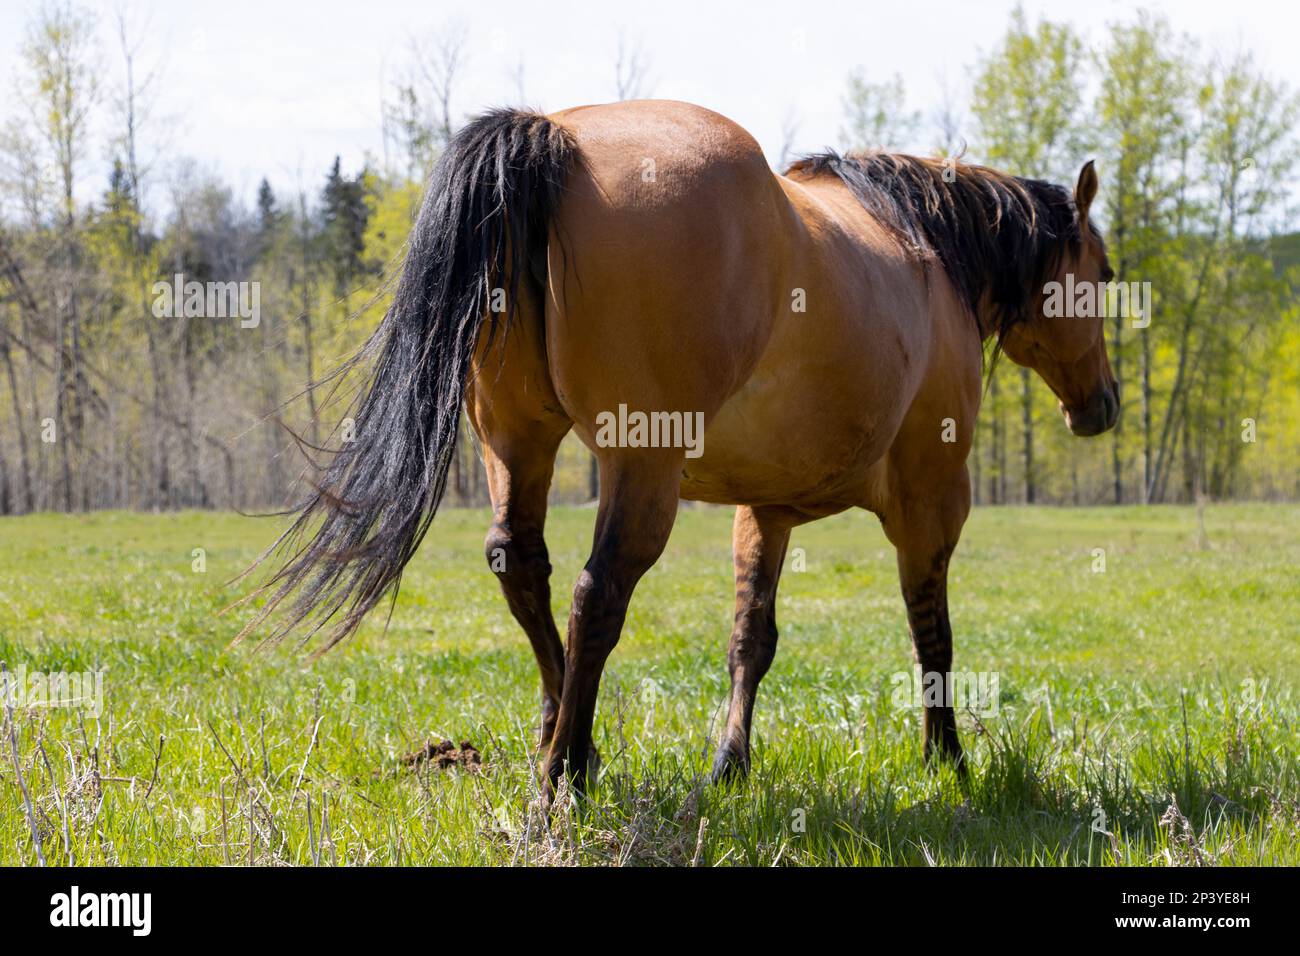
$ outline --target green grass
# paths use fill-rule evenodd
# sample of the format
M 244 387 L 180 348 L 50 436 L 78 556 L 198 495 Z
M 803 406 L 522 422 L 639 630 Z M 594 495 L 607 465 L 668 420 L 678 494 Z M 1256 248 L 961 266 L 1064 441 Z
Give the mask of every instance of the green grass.
M 1194 509 L 984 509 L 973 514 L 956 557 L 950 588 L 958 670 L 999 674 L 998 714 L 959 718 L 974 773 L 965 791 L 949 769 L 927 773 L 920 758 L 918 711 L 896 703 L 896 676 L 912 667 L 893 555 L 873 517 L 850 513 L 797 530 L 792 547 L 805 549 L 806 571 L 785 573 L 779 601 L 780 649 L 757 702 L 754 770 L 746 783 L 718 789 L 705 782 L 726 689 L 725 649 L 732 613 L 729 509 L 683 509 L 665 556 L 641 584 L 604 680 L 595 736 L 605 763 L 589 804 L 562 804 L 549 826 L 537 807 L 533 748 L 538 692 L 534 661 L 481 556 L 487 514 L 456 510 L 441 515 L 409 571 L 387 632 L 379 619 L 314 665 L 293 647 L 228 646 L 244 615 L 216 613 L 241 592 L 222 586 L 272 538 L 277 522 L 217 514 L 38 516 L 0 520 L 0 660 L 29 672 L 104 669 L 102 715 L 74 708 L 18 707 L 0 739 L 0 864 L 32 864 L 38 859 L 11 750 L 31 797 L 46 860 L 84 864 L 466 864 L 545 863 L 1167 865 L 1171 863 L 1300 864 L 1299 507 L 1239 505 L 1209 507 L 1202 542 Z M 593 510 L 556 509 L 549 530 L 557 617 L 566 615 L 570 587 L 588 551 Z M 440 737 L 472 741 L 484 754 L 483 772 L 399 768 L 396 758 Z M 192 549 L 206 549 L 206 572 L 192 571 Z M 1095 547 L 1105 549 L 1105 572 L 1093 572 Z

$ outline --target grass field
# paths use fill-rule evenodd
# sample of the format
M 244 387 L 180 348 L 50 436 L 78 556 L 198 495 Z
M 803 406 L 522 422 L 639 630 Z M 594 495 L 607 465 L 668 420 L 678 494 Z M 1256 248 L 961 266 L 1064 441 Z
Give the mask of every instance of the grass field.
M 229 647 L 243 615 L 216 613 L 241 592 L 224 586 L 272 537 L 278 522 L 219 514 L 42 516 L 0 519 L 0 656 L 12 673 L 103 670 L 102 709 L 18 704 L 0 739 L 0 865 L 37 863 L 36 831 L 47 862 L 87 864 L 459 864 L 542 863 L 1175 865 L 1300 864 L 1300 507 L 1209 506 L 1202 536 L 1194 509 L 984 509 L 973 514 L 957 554 L 950 589 L 958 671 L 997 673 L 998 712 L 959 718 L 974 773 L 966 790 L 949 769 L 928 773 L 921 763 L 918 710 L 896 690 L 912 664 L 892 553 L 872 516 L 848 513 L 795 531 L 807 570 L 786 572 L 779 601 L 780 651 L 758 698 L 754 771 L 746 783 L 719 789 L 705 782 L 726 689 L 725 649 L 732 613 L 729 510 L 684 509 L 664 558 L 642 582 L 604 680 L 595 736 L 604 762 L 590 803 L 563 803 L 548 827 L 535 802 L 534 732 L 539 692 L 532 656 L 481 556 L 486 512 L 443 513 L 409 570 L 387 632 L 378 616 L 354 639 L 312 664 L 295 648 Z M 566 615 L 570 587 L 586 556 L 594 511 L 558 508 L 549 525 L 557 616 Z M 482 769 L 403 767 L 398 759 L 433 738 L 472 742 L 483 754 Z

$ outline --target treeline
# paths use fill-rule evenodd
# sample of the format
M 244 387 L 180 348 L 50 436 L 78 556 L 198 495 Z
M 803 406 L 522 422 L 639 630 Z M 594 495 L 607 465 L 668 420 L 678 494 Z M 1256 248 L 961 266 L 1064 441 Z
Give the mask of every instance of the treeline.
M 264 179 L 250 209 L 218 178 L 192 161 L 162 162 L 149 107 L 159 79 L 141 62 L 131 24 L 119 19 L 109 47 L 91 14 L 64 2 L 43 8 L 32 21 L 19 64 L 17 106 L 0 139 L 0 513 L 103 508 L 276 507 L 286 502 L 307 463 L 336 436 L 347 388 L 308 390 L 357 347 L 377 322 L 429 169 L 463 118 L 452 111 L 453 90 L 468 50 L 465 31 L 448 31 L 412 48 L 382 110 L 383 154 L 356 172 L 325 162 L 316 183 L 277 193 Z M 1002 43 L 973 67 L 970 95 L 947 95 L 932 116 L 908 112 L 902 81 L 850 75 L 841 147 L 934 148 L 1020 173 L 1071 182 L 1083 160 L 1095 156 L 1102 174 L 1105 225 L 1119 282 L 1151 282 L 1153 308 L 1146 329 L 1117 318 L 1107 331 L 1127 410 L 1114 435 L 1087 442 L 1069 439 L 1046 387 L 1003 361 L 989 384 L 971 467 L 979 500 L 1084 503 L 1297 496 L 1300 455 L 1300 342 L 1295 295 L 1300 237 L 1285 234 L 1289 178 L 1296 172 L 1296 99 L 1242 57 L 1222 61 L 1200 51 L 1162 20 L 1145 15 L 1106 30 L 1103 48 L 1091 50 L 1065 25 L 1029 22 L 1017 12 Z M 574 439 L 565 444 L 557 469 L 556 498 L 578 502 L 596 494 L 591 457 Z M 487 494 L 468 428 L 448 488 L 452 503 L 483 503 Z M 611 91 L 628 98 L 649 93 L 645 54 L 619 40 Z M 111 175 L 88 191 L 85 169 L 106 144 L 113 158 Z M 786 118 L 788 153 L 798 117 Z
M 1145 13 L 1108 29 L 1101 47 L 1091 50 L 1065 25 L 1030 23 L 1018 11 L 1002 44 L 977 67 L 971 104 L 972 144 L 987 163 L 1021 174 L 1072 182 L 1083 158 L 1095 156 L 1102 173 L 1103 222 L 1117 282 L 1150 284 L 1152 308 L 1139 322 L 1117 315 L 1110 323 L 1107 343 L 1126 409 L 1107 451 L 1066 441 L 1049 396 L 1027 373 L 995 377 L 973 462 L 981 501 L 1157 502 L 1198 497 L 1294 497 L 1300 489 L 1300 382 L 1297 378 L 1300 336 L 1297 324 L 1295 255 L 1274 238 L 1285 222 L 1297 168 L 1296 128 L 1300 106 L 1294 94 L 1258 71 L 1246 53 L 1225 58 L 1204 53 L 1162 19 Z

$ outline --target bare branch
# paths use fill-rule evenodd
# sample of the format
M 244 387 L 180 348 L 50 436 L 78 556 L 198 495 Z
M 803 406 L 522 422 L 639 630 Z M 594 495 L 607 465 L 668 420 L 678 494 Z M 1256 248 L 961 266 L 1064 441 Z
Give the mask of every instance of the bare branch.
M 617 99 L 621 101 L 646 98 L 652 93 L 653 85 L 648 76 L 649 61 L 639 40 L 631 44 L 624 34 L 620 31 L 615 62 L 615 79 Z

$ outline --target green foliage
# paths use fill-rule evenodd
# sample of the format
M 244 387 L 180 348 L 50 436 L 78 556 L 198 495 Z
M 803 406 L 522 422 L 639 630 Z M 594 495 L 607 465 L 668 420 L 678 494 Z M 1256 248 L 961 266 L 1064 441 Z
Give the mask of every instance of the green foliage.
M 892 79 L 878 83 L 870 82 L 864 70 L 857 70 L 850 75 L 843 105 L 846 116 L 846 127 L 840 132 L 848 150 L 861 151 L 877 149 L 899 149 L 906 146 L 919 125 L 919 115 L 906 109 L 904 85 L 901 76 L 895 75 Z
M 1071 172 L 1062 165 L 1064 157 L 1073 154 L 1081 110 L 1081 86 L 1082 42 L 1068 26 L 1041 21 L 1031 29 L 1021 8 L 1017 8 L 1001 45 L 978 66 L 971 109 L 976 121 L 978 151 L 990 164 L 1015 174 L 1040 178 L 1062 178 Z
M 321 223 L 320 237 L 326 266 L 333 276 L 333 288 L 337 296 L 345 297 L 351 293 L 353 284 L 367 271 L 365 240 L 369 207 L 366 200 L 366 182 L 364 173 L 350 178 L 341 173 L 340 159 L 336 156 L 322 193 L 320 213 Z

